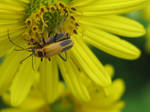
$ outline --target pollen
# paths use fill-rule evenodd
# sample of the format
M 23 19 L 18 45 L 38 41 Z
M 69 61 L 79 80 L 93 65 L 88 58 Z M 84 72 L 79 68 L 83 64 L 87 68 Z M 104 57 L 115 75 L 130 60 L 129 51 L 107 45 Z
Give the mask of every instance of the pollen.
M 46 2 L 44 3 L 36 2 L 33 7 L 33 3 L 29 4 L 30 7 L 28 11 L 27 12 L 25 21 L 26 29 L 23 35 L 24 37 L 28 34 L 27 38 L 25 39 L 28 39 L 28 43 L 29 41 L 30 43 L 33 38 L 35 42 L 37 40 L 40 41 L 41 41 L 43 37 L 41 36 L 44 34 L 48 34 L 43 38 L 46 39 L 50 36 L 63 32 L 70 34 L 70 35 L 77 34 L 79 24 L 74 15 L 76 10 L 74 7 L 71 7 L 67 5 L 67 4 L 62 1 L 56 1 L 54 0 L 54 2 Z
M 26 25 L 28 26 L 32 24 L 32 21 L 29 19 L 28 18 L 25 22 Z
M 46 13 L 47 11 L 48 13 L 48 9 L 43 5 L 42 7 L 41 5 L 39 12 L 42 14 Z
M 38 26 L 33 26 L 32 28 L 32 32 L 37 32 L 38 28 Z
M 55 13 L 56 9 L 56 7 L 55 6 L 51 6 L 49 7 L 49 11 L 51 14 Z

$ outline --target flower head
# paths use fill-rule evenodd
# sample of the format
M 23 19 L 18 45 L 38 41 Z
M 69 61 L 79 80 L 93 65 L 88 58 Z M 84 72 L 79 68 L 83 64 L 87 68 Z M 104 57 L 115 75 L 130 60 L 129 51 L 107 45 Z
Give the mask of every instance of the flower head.
M 7 55 L 0 69 L 1 70 L 0 79 L 0 92 L 2 93 L 10 87 L 11 93 L 11 100 L 12 104 L 17 105 L 22 102 L 25 97 L 26 97 L 32 86 L 35 78 L 38 73 L 36 73 L 37 70 L 40 74 L 40 87 L 44 97 L 50 102 L 54 102 L 56 91 L 58 87 L 59 77 L 59 69 L 67 84 L 74 94 L 85 101 L 90 100 L 88 89 L 83 80 L 81 80 L 77 77 L 84 75 L 97 85 L 101 87 L 106 87 L 111 84 L 111 80 L 104 68 L 88 47 L 86 43 L 88 43 L 114 56 L 121 58 L 132 60 L 138 58 L 140 55 L 140 51 L 133 45 L 117 37 L 116 35 L 131 37 L 137 37 L 143 35 L 145 32 L 144 28 L 138 23 L 134 21 L 118 15 L 143 8 L 147 1 L 148 0 L 108 0 L 110 1 L 102 0 L 89 0 L 85 1 L 75 0 L 4 0 L 0 2 L 0 40 L 0 56 Z M 41 63 L 40 59 L 43 60 Z

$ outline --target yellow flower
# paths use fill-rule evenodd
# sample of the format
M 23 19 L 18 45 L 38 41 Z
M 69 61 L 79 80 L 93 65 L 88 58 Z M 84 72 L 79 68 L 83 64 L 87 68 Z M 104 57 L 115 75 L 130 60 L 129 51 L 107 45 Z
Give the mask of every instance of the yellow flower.
M 57 94 L 56 100 L 57 99 L 53 104 L 48 104 L 45 101 L 38 92 L 37 89 L 34 88 L 29 95 L 23 102 L 22 104 L 17 107 L 13 108 L 10 108 L 2 109 L 1 112 L 61 112 L 59 111 L 68 112 L 120 112 L 121 110 L 124 106 L 124 102 L 122 101 L 120 101 L 120 99 L 125 90 L 124 83 L 121 79 L 116 79 L 109 87 L 109 94 L 106 95 L 105 93 L 105 89 L 101 88 L 100 88 L 92 83 L 88 78 L 88 84 L 85 86 L 88 86 L 90 92 L 91 98 L 91 100 L 86 102 L 81 101 L 81 99 L 77 99 L 77 97 L 74 97 L 71 92 L 69 88 L 64 88 L 63 84 L 61 83 L 59 83 L 59 89 L 56 94 Z M 105 68 L 110 76 L 112 77 L 114 73 L 112 66 L 108 65 L 106 65 Z M 5 102 L 9 102 L 8 97 L 9 99 L 9 94 L 5 94 L 3 97 L 3 98 Z
M 118 15 L 121 14 L 126 13 L 143 8 L 147 1 L 147 0 L 99 0 L 95 1 L 95 0 L 47 0 L 4 0 L 0 2 L 0 56 L 4 56 L 8 54 L 0 68 L 1 73 L 0 76 L 0 93 L 4 93 L 10 86 L 11 90 L 11 102 L 14 106 L 20 104 L 27 95 L 33 84 L 36 75 L 36 71 L 40 71 L 40 87 L 44 97 L 50 102 L 54 102 L 54 97 L 58 86 L 59 78 L 59 68 L 67 84 L 74 94 L 85 101 L 90 100 L 88 89 L 85 85 L 85 83 L 78 78 L 83 74 L 91 80 L 97 85 L 101 87 L 105 87 L 111 84 L 111 80 L 101 63 L 90 50 L 85 42 L 86 42 L 114 56 L 121 58 L 132 60 L 138 58 L 140 55 L 140 51 L 133 45 L 117 37 L 116 35 L 131 37 L 138 37 L 144 34 L 145 32 L 144 28 L 139 23 L 124 17 Z M 58 34 L 63 34 L 65 33 L 69 35 L 62 39 L 66 40 L 70 37 L 74 44 L 73 48 L 69 48 L 72 46 L 65 47 L 62 51 L 66 51 L 67 62 L 63 61 L 61 58 L 65 57 L 65 53 L 60 54 L 63 56 L 58 55 L 52 56 L 50 63 L 48 60 L 49 56 L 60 53 L 61 48 L 58 43 L 55 51 L 51 52 L 51 45 L 56 45 L 55 41 L 63 42 L 56 38 Z M 43 56 L 48 57 L 43 59 L 41 63 L 39 57 Z M 42 47 L 45 49 L 46 53 L 40 51 Z M 44 44 L 45 40 L 47 45 L 50 41 L 49 46 Z M 29 59 L 25 59 L 28 55 Z M 78 70 L 81 70 L 80 74 Z
M 79 101 L 81 100 L 74 99 L 74 103 L 76 106 L 76 111 L 79 112 L 119 112 L 123 109 L 125 104 L 124 101 L 120 101 L 120 99 L 123 94 L 125 90 L 125 85 L 123 80 L 121 79 L 117 79 L 113 81 L 111 85 L 107 88 L 105 88 L 103 89 L 97 86 L 95 86 L 89 81 L 90 83 L 88 85 L 89 91 L 91 98 L 91 100 L 87 102 Z M 114 71 L 112 67 L 113 66 L 107 65 L 106 64 L 105 68 L 110 76 L 112 77 L 114 75 Z M 105 94 L 107 90 L 108 92 L 109 90 L 108 94 Z
M 124 107 L 124 103 L 123 101 L 119 101 L 124 91 L 124 84 L 122 80 L 118 79 L 114 81 L 111 86 L 110 94 L 107 97 L 104 93 L 104 91 L 97 90 L 96 87 L 94 93 L 92 94 L 93 96 L 89 102 L 81 102 L 77 100 L 78 101 L 75 101 L 77 112 L 117 112 L 122 111 L 120 110 Z

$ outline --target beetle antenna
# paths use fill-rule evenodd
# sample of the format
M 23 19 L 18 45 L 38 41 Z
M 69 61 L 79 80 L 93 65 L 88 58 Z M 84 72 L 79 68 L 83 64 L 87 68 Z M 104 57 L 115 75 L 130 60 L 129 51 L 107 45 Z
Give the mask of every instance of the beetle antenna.
M 20 61 L 20 65 L 21 64 L 27 59 L 33 55 L 34 54 L 30 54 L 30 55 L 26 57 L 22 60 Z
M 35 72 L 35 70 L 33 62 L 33 54 L 32 57 L 32 67 Z
M 59 56 L 62 60 L 67 61 L 67 59 L 65 59 L 60 53 Z
M 25 49 L 13 49 L 16 51 L 23 51 Z M 26 48 L 26 51 L 31 52 L 33 51 L 31 50 L 27 50 Z M 31 48 L 30 47 L 30 49 L 31 49 Z
M 8 38 L 11 43 L 23 50 L 29 51 L 28 50 L 18 45 L 14 42 L 11 40 L 9 33 L 9 30 L 8 33 Z
M 48 58 L 48 61 L 51 61 L 51 58 Z

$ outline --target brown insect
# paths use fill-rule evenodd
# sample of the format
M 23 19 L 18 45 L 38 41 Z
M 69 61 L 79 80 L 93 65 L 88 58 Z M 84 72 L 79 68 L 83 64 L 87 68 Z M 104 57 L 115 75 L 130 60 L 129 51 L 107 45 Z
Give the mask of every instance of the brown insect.
M 20 50 L 26 50 L 30 52 L 33 52 L 19 63 L 21 63 L 31 56 L 33 56 L 33 55 L 41 58 L 41 62 L 43 59 L 44 58 L 46 58 L 50 60 L 50 57 L 57 55 L 61 56 L 59 57 L 61 58 L 65 61 L 67 60 L 63 58 L 60 54 L 61 53 L 66 51 L 72 48 L 73 46 L 73 42 L 71 38 L 70 40 L 70 36 L 69 34 L 64 32 L 57 34 L 53 37 L 50 37 L 46 40 L 45 41 L 43 37 L 43 41 L 40 43 L 38 42 L 32 43 L 37 46 L 35 47 L 29 48 L 27 49 L 23 48 L 12 41 L 10 38 L 9 31 L 8 34 L 8 39 L 9 39 L 11 43 L 20 48 L 22 49 Z
M 36 48 L 36 47 L 32 49 L 33 54 L 36 56 L 42 58 L 40 59 L 44 58 L 48 58 L 48 59 L 53 56 L 55 55 L 59 55 L 65 62 L 67 60 L 65 59 L 59 54 L 66 51 L 72 48 L 73 46 L 73 41 L 71 39 L 67 39 L 65 40 L 60 41 L 53 43 L 49 44 L 41 48 Z

